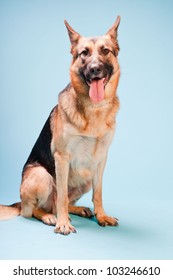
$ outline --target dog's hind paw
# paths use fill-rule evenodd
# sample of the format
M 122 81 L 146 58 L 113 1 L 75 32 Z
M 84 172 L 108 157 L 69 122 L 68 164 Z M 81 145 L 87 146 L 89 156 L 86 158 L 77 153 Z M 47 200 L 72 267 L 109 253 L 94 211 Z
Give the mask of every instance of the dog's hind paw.
M 105 216 L 100 216 L 102 217 L 97 217 L 98 223 L 99 225 L 103 227 L 108 226 L 116 226 L 120 225 L 118 223 L 118 219 L 113 217 Z
M 91 210 L 89 209 L 91 208 L 80 206 L 69 205 L 69 213 L 72 214 L 77 215 L 83 217 L 90 218 L 94 216 Z
M 56 225 L 57 220 L 55 216 L 56 215 L 50 214 L 46 214 L 43 216 L 42 217 L 43 224 L 44 223 L 48 225 L 54 225 L 52 226 Z
M 91 210 L 89 209 L 91 208 L 84 207 L 80 207 L 82 208 L 81 215 L 83 217 L 85 217 L 90 218 L 94 216 Z
M 56 225 L 54 232 L 57 233 L 64 235 L 67 235 L 71 233 L 76 233 L 76 230 L 69 222 L 65 223 L 59 223 L 59 221 Z

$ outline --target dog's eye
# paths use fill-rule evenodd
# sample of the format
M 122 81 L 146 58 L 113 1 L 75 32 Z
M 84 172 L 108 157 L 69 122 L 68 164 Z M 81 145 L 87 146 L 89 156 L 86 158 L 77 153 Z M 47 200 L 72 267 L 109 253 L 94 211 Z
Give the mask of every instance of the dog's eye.
M 89 52 L 86 48 L 85 50 L 83 50 L 80 54 L 80 55 L 85 56 L 87 56 Z
M 108 55 L 110 51 L 109 49 L 105 48 L 103 48 L 102 51 L 104 55 Z

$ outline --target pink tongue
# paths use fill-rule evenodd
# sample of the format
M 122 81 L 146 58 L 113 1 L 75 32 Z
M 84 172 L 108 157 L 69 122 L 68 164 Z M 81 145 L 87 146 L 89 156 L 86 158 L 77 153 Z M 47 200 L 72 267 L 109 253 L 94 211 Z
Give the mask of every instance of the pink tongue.
M 104 82 L 103 84 L 104 79 L 103 77 L 103 79 L 95 80 L 93 80 L 90 86 L 89 93 L 89 95 L 92 101 L 95 103 L 99 102 L 104 99 Z

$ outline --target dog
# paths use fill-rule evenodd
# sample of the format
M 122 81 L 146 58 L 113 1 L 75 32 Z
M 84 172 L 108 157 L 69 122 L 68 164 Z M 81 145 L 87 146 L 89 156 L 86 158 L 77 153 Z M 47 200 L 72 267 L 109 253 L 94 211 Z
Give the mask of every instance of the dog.
M 18 215 L 25 217 L 34 217 L 48 225 L 55 225 L 55 233 L 59 233 L 65 235 L 76 231 L 69 217 L 69 213 L 89 218 L 95 216 L 100 226 L 118 226 L 118 219 L 107 215 L 104 210 L 102 200 L 102 179 L 108 152 L 115 130 L 115 120 L 116 114 L 119 108 L 119 100 L 116 93 L 120 75 L 120 69 L 117 58 L 119 50 L 119 46 L 117 38 L 118 28 L 120 21 L 119 15 L 114 24 L 105 35 L 98 37 L 86 37 L 82 36 L 77 32 L 65 21 L 66 26 L 71 44 L 72 64 L 71 62 L 70 73 L 71 82 L 59 95 L 58 103 L 51 112 L 23 168 L 20 190 L 21 202 L 8 206 L 0 206 L 1 219 L 5 219 Z M 76 206 L 75 203 L 80 197 L 92 188 L 93 190 L 92 200 L 94 205 L 94 214 L 89 208 Z

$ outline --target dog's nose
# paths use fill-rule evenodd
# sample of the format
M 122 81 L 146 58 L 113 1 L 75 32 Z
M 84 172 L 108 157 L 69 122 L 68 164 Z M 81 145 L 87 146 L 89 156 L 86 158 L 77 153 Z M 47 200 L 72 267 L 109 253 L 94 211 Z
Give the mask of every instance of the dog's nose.
M 90 74 L 94 75 L 95 76 L 99 75 L 101 71 L 101 67 L 99 66 L 93 66 L 95 67 L 91 67 L 90 70 Z

